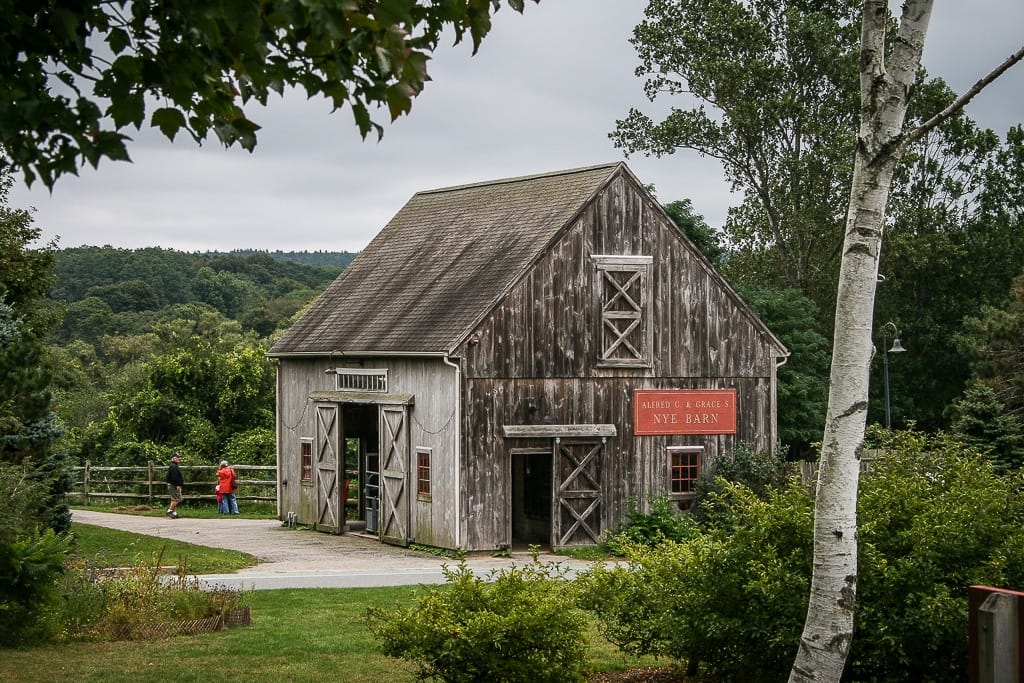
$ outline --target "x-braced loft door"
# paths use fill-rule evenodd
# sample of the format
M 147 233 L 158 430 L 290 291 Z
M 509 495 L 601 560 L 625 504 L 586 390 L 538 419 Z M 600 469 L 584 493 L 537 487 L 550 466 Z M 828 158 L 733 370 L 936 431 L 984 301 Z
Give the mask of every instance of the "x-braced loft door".
M 566 442 L 557 437 L 554 442 L 553 513 L 552 545 L 556 549 L 570 546 L 599 544 L 601 540 L 603 506 L 602 473 L 605 439 L 598 442 Z
M 408 490 L 410 454 L 409 439 L 406 422 L 407 414 L 406 407 L 382 406 L 380 410 L 380 516 L 379 537 L 381 541 L 394 545 L 407 546 L 409 542 L 410 507 Z
M 316 499 L 316 520 L 315 525 L 317 530 L 338 534 L 342 533 L 344 522 L 339 482 L 340 466 L 340 430 L 338 405 L 318 405 L 316 410 L 317 442 L 315 469 Z

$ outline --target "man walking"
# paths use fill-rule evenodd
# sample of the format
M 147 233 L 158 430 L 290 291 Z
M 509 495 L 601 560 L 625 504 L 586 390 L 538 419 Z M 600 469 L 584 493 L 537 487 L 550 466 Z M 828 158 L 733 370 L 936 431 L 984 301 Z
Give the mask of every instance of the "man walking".
M 176 452 L 172 456 L 168 471 L 166 480 L 170 501 L 169 508 L 165 514 L 170 518 L 177 519 L 179 515 L 176 510 L 182 499 L 182 487 L 184 483 L 183 477 L 179 467 L 180 458 L 180 454 Z

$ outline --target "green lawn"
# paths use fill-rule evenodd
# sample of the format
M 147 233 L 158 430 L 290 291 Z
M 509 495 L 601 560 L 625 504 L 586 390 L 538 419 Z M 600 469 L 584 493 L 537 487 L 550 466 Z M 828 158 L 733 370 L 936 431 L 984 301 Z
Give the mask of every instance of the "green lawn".
M 250 683 L 289 681 L 338 681 L 342 683 L 415 683 L 414 665 L 382 656 L 366 625 L 365 613 L 368 607 L 407 604 L 417 586 L 363 589 L 293 589 L 250 592 L 245 599 L 251 610 L 251 625 L 195 636 L 181 636 L 158 640 L 50 645 L 4 650 L 0 660 L 0 681 L 51 683 L 57 680 L 104 683 L 150 683 L 238 680 Z M 171 541 L 76 523 L 71 526 L 79 541 L 75 551 L 83 560 L 103 566 L 126 566 L 161 553 L 165 558 L 181 556 L 186 561 L 189 572 L 226 572 L 251 564 L 253 558 L 244 554 Z M 658 663 L 650 658 L 627 658 L 590 630 L 591 657 L 596 671 L 608 672 Z
M 195 545 L 188 543 L 79 523 L 72 523 L 72 532 L 76 538 L 73 553 L 87 564 L 102 567 L 129 567 L 141 564 L 147 566 L 184 566 L 188 574 L 211 574 L 228 573 L 257 564 L 257 558 L 244 552 Z
M 104 643 L 80 643 L 5 650 L 0 658 L 0 681 L 17 681 L 27 683 L 51 683 L 57 680 L 104 683 L 164 683 L 168 681 L 221 681 L 226 678 L 250 683 L 290 681 L 337 681 L 345 683 L 415 683 L 414 667 L 407 662 L 387 658 L 379 653 L 374 639 L 366 627 L 365 610 L 372 605 L 391 606 L 408 602 L 416 587 L 391 587 L 366 589 L 302 589 L 255 591 L 246 599 L 251 608 L 251 625 L 197 636 L 182 636 L 160 640 Z M 652 660 L 628 660 L 595 635 L 591 637 L 591 656 L 598 672 L 652 664 Z

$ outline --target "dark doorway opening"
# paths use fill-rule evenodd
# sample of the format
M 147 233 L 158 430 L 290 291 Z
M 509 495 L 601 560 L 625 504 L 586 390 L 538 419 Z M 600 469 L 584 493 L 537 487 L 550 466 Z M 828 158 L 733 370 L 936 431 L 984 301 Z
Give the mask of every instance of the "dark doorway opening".
M 353 403 L 343 405 L 343 432 L 345 481 L 343 491 L 346 496 L 346 520 L 349 531 L 366 531 L 369 510 L 371 519 L 376 508 L 376 488 L 368 487 L 369 479 L 375 478 L 376 472 L 367 473 L 367 461 L 374 459 L 379 449 L 378 405 Z
M 524 549 L 531 544 L 549 547 L 551 542 L 552 524 L 552 455 L 550 451 L 532 451 L 528 452 L 514 451 L 511 458 L 511 492 L 512 496 L 511 515 L 511 539 L 513 548 Z

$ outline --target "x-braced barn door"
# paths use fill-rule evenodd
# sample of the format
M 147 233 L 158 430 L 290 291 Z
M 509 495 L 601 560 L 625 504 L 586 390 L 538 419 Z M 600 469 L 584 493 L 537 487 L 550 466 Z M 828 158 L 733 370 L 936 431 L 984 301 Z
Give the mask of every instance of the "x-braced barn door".
M 340 437 L 339 412 L 337 405 L 318 405 L 316 410 L 317 442 L 315 469 L 316 497 L 316 530 L 338 534 L 342 533 L 344 523 L 339 480 L 340 461 L 339 457 Z
M 552 545 L 555 549 L 572 546 L 597 544 L 601 542 L 603 505 L 602 482 L 602 470 L 605 439 L 598 442 L 565 442 L 557 437 L 554 442 L 553 513 Z
M 407 546 L 409 542 L 410 507 L 408 489 L 410 455 L 409 438 L 406 422 L 407 414 L 406 407 L 382 406 L 380 412 L 380 517 L 379 536 L 381 541 L 394 545 Z

